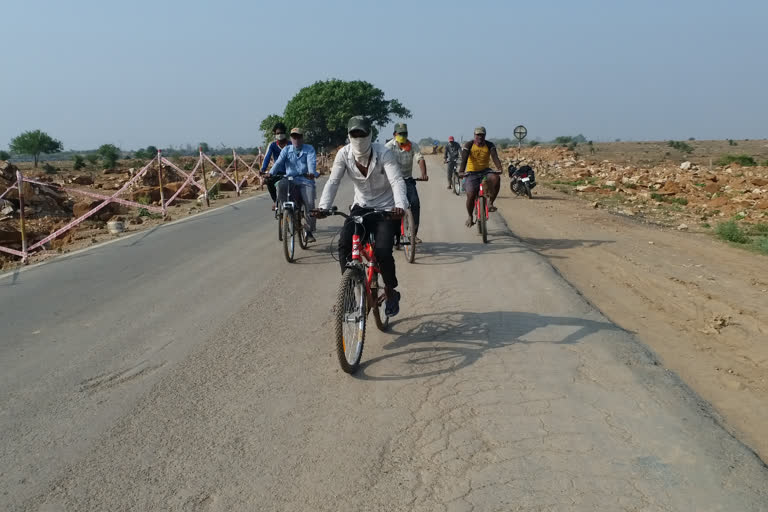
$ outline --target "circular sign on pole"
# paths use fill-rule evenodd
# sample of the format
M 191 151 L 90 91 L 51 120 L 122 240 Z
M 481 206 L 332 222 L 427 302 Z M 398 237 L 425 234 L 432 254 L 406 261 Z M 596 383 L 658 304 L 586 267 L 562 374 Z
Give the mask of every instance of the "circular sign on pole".
M 527 135 L 527 130 L 524 125 L 520 125 L 514 128 L 514 136 L 520 141 L 522 141 Z

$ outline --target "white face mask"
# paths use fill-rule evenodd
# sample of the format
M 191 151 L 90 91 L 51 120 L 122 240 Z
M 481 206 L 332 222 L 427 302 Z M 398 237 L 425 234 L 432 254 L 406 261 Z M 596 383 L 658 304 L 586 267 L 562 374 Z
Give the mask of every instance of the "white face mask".
M 367 135 L 369 136 L 357 138 L 350 137 L 350 143 L 351 149 L 355 157 L 358 161 L 363 158 L 368 156 L 371 148 L 372 142 L 372 134 Z

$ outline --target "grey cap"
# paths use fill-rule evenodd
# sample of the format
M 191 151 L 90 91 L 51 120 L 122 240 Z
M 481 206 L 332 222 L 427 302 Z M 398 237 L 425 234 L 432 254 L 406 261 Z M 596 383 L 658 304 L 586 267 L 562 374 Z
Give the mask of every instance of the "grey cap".
M 408 128 L 406 123 L 397 123 L 395 126 L 395 130 L 394 128 L 395 133 L 406 133 L 408 132 Z
M 475 128 L 474 133 L 475 135 L 480 134 L 486 135 L 486 128 L 483 126 L 479 126 Z
M 349 119 L 348 126 L 348 132 L 355 130 L 361 130 L 367 134 L 371 134 L 371 123 L 366 117 L 362 116 L 355 116 Z

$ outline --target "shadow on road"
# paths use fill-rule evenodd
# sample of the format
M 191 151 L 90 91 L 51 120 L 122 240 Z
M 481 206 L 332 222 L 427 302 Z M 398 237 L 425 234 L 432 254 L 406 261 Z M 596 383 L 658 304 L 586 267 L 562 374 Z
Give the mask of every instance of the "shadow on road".
M 589 248 L 616 242 L 613 240 L 594 240 L 572 239 L 550 239 L 528 238 L 521 238 L 522 242 L 538 250 L 559 250 L 577 248 Z
M 547 343 L 568 345 L 580 342 L 583 338 L 604 330 L 621 331 L 619 327 L 607 322 L 594 321 L 581 318 L 549 316 L 533 313 L 502 311 L 475 313 L 458 312 L 426 314 L 404 319 L 392 325 L 392 334 L 396 335 L 396 339 L 383 347 L 387 353 L 364 362 L 356 377 L 365 380 L 402 380 L 428 377 L 457 371 L 476 362 L 489 351 L 519 344 Z
M 480 241 L 472 243 L 458 242 L 425 242 L 418 245 L 415 262 L 416 264 L 433 265 L 460 264 L 471 260 L 476 256 L 501 253 L 511 254 L 528 251 L 518 242 L 506 236 L 504 240 L 497 239 L 485 244 Z

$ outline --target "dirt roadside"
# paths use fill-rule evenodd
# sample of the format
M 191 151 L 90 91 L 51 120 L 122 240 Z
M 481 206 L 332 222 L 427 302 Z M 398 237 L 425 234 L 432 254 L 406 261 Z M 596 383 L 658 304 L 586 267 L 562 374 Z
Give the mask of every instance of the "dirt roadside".
M 633 332 L 656 353 L 663 364 L 678 374 L 693 389 L 716 408 L 736 435 L 757 452 L 765 462 L 768 458 L 768 327 L 768 258 L 726 245 L 705 234 L 687 233 L 647 224 L 592 207 L 590 203 L 553 190 L 536 188 L 533 201 L 512 196 L 505 176 L 497 205 L 512 232 L 549 260 L 568 281 L 618 325 Z M 430 170 L 435 179 L 443 179 L 442 163 L 431 157 Z

